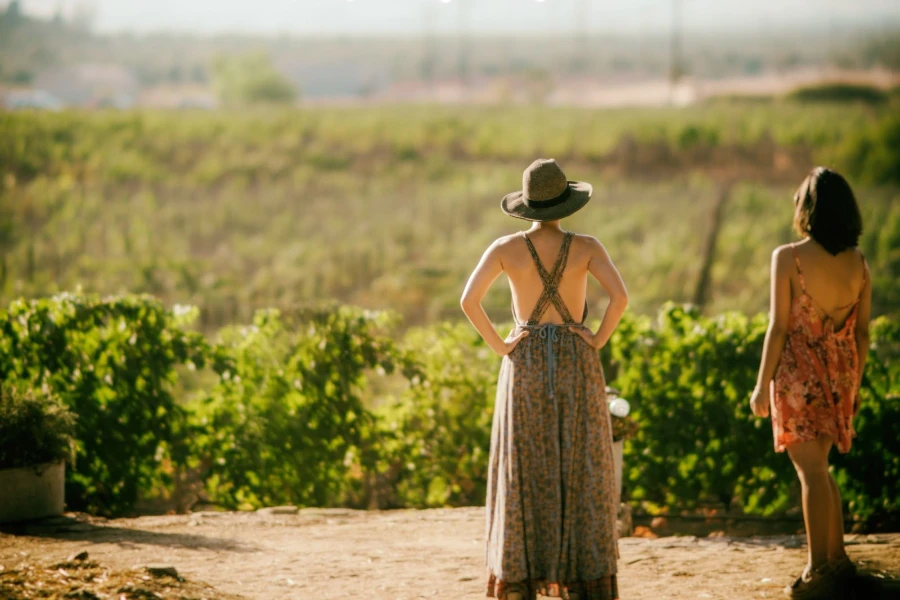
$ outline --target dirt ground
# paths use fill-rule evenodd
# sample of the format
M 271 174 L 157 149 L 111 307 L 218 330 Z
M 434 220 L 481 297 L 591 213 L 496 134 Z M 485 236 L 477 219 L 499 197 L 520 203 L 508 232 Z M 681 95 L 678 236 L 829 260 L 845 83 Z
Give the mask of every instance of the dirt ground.
M 129 572 L 140 580 L 147 564 L 170 565 L 201 590 L 206 583 L 222 595 L 207 594 L 208 598 L 335 600 L 350 599 L 392 600 L 434 598 L 473 600 L 484 597 L 485 577 L 483 566 L 483 509 L 474 508 L 413 511 L 289 510 L 267 509 L 253 513 L 210 513 L 104 521 L 78 516 L 4 528 L 0 536 L 0 574 L 58 563 L 86 550 L 92 561 L 114 571 Z M 622 600 L 703 599 L 733 600 L 783 597 L 781 589 L 798 574 L 805 562 L 804 540 L 797 535 L 739 538 L 717 535 L 708 537 L 674 536 L 653 539 L 632 537 L 620 539 L 620 591 Z M 875 592 L 877 584 L 900 578 L 900 534 L 847 535 L 848 551 L 869 576 L 860 582 L 853 598 L 894 598 L 894 592 Z M 156 589 L 154 597 L 175 598 L 179 595 Z M 127 592 L 111 596 L 114 600 L 133 599 Z

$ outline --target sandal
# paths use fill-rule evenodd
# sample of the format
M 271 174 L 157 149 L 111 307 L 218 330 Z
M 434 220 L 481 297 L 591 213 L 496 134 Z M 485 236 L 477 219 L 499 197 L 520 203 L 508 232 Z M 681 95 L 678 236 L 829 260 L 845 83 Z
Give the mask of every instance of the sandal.
M 531 598 L 528 583 L 511 583 L 507 585 L 504 595 L 504 600 L 528 600 Z
M 857 569 L 856 565 L 846 554 L 845 556 L 829 563 L 829 567 L 834 575 L 835 577 L 843 579 L 852 577 L 856 575 Z
M 815 569 L 806 568 L 801 575 L 790 585 L 784 588 L 784 593 L 793 600 L 818 600 L 829 597 L 835 588 L 835 575 L 831 565 L 826 564 Z

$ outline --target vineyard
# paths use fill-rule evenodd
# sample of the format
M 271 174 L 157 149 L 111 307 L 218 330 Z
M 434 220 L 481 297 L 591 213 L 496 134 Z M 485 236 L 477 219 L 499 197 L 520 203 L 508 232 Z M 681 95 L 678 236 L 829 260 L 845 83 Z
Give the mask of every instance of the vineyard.
M 457 300 L 465 277 L 492 239 L 522 225 L 499 213 L 499 197 L 519 187 L 521 171 L 536 155 L 557 157 L 570 177 L 594 182 L 597 197 L 566 225 L 595 235 L 606 244 L 628 283 L 635 312 L 652 315 L 664 301 L 694 302 L 716 206 L 724 198 L 714 251 L 707 256 L 710 288 L 702 293 L 711 312 L 736 309 L 751 313 L 766 309 L 768 254 L 775 245 L 789 241 L 792 193 L 812 163 L 827 163 L 849 173 L 868 224 L 862 244 L 875 273 L 875 313 L 884 314 L 900 306 L 898 163 L 897 99 L 879 103 L 721 102 L 683 110 L 647 109 L 600 111 L 530 107 L 490 108 L 380 107 L 246 113 L 126 113 L 0 114 L 0 301 L 78 289 L 93 293 L 150 293 L 170 305 L 181 303 L 200 307 L 200 327 L 209 333 L 227 324 L 249 321 L 256 310 L 269 307 L 290 308 L 304 302 L 329 300 L 400 312 L 409 326 L 458 317 Z M 508 294 L 499 289 L 486 300 L 493 319 L 508 319 Z
M 651 512 L 713 504 L 758 515 L 778 514 L 798 502 L 788 459 L 774 453 L 768 423 L 752 418 L 747 406 L 765 333 L 770 251 L 790 238 L 791 195 L 810 165 L 825 162 L 849 174 L 867 223 L 862 242 L 873 276 L 873 334 L 854 451 L 834 461 L 849 513 L 861 528 L 890 527 L 900 513 L 900 126 L 897 94 L 874 102 L 723 101 L 692 108 L 597 111 L 546 108 L 330 108 L 250 113 L 0 113 L 0 301 L 0 379 L 23 392 L 57 398 L 77 415 L 75 459 L 68 473 L 67 500 L 72 509 L 116 515 L 212 505 L 238 509 L 285 503 L 369 508 L 459 506 L 482 503 L 497 359 L 459 315 L 458 300 L 464 278 L 492 239 L 521 225 L 499 213 L 499 197 L 519 186 L 521 170 L 536 156 L 555 156 L 571 178 L 594 182 L 596 198 L 566 226 L 594 234 L 606 244 L 629 286 L 632 308 L 603 354 L 609 380 L 632 402 L 639 432 L 625 443 L 625 496 Z M 498 284 L 485 302 L 495 322 L 509 322 L 509 294 Z M 603 310 L 600 293 L 592 289 L 592 316 Z
M 58 395 L 77 415 L 77 455 L 67 483 L 67 501 L 72 508 L 103 514 L 127 514 L 155 506 L 185 510 L 199 502 L 237 509 L 291 503 L 308 506 L 395 507 L 464 506 L 483 503 L 497 358 L 467 325 L 438 324 L 397 334 L 397 317 L 338 305 L 285 313 L 274 310 L 259 311 L 250 325 L 227 327 L 214 343 L 188 328 L 197 310 L 167 310 L 153 298 L 132 296 L 106 300 L 66 295 L 50 299 L 16 302 L 0 315 L 0 378 L 13 385 Z M 796 502 L 789 460 L 775 455 L 767 424 L 750 416 L 747 406 L 765 330 L 765 320 L 731 313 L 712 318 L 669 304 L 655 320 L 629 315 L 603 353 L 611 379 L 634 404 L 638 433 L 625 447 L 627 497 L 651 510 L 711 503 L 763 515 L 778 513 Z M 866 369 L 855 451 L 836 460 L 837 475 L 853 519 L 866 528 L 895 523 L 900 495 L 900 324 L 883 317 L 873 322 L 872 355 Z

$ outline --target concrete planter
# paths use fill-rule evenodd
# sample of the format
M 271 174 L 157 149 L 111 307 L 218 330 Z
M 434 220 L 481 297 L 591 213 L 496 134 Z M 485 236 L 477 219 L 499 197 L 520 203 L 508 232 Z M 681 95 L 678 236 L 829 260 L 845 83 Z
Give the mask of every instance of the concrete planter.
M 62 514 L 64 510 L 64 491 L 65 463 L 61 461 L 29 467 L 0 470 L 0 523 L 21 521 Z

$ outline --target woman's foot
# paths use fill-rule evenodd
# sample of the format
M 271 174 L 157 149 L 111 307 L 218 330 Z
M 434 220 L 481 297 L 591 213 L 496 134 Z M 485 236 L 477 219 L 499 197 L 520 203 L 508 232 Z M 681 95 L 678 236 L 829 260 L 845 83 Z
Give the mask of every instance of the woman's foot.
M 529 591 L 527 583 L 519 583 L 514 583 L 508 584 L 505 595 L 504 594 L 505 600 L 530 600 Z
M 829 597 L 834 590 L 835 586 L 835 574 L 829 563 L 812 569 L 808 566 L 804 570 L 802 574 L 790 585 L 784 588 L 784 593 L 793 600 L 817 600 Z
M 845 556 L 829 562 L 829 567 L 836 578 L 848 578 L 856 575 L 857 568 L 855 564 L 846 554 Z

